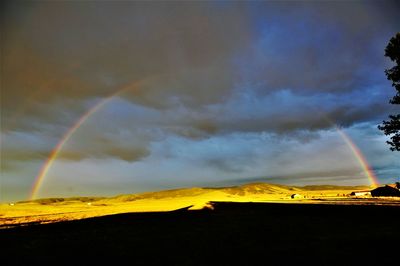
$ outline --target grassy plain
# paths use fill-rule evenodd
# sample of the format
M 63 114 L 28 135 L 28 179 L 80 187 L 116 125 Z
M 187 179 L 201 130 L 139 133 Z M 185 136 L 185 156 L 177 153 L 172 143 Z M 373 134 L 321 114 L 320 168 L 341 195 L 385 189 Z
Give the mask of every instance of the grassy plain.
M 164 212 L 184 208 L 190 206 L 190 210 L 197 210 L 209 206 L 209 202 L 253 202 L 286 203 L 312 203 L 341 204 L 389 204 L 394 205 L 399 204 L 399 200 L 394 199 L 384 200 L 377 200 L 370 198 L 356 198 L 348 196 L 353 191 L 369 189 L 369 187 L 314 186 L 298 187 L 260 183 L 255 183 L 234 187 L 212 188 L 187 188 L 127 195 L 121 195 L 107 198 L 101 197 L 48 198 L 0 205 L 0 228 L 41 223 L 48 223 L 73 220 L 114 214 L 136 212 Z M 296 197 L 292 198 L 295 193 Z

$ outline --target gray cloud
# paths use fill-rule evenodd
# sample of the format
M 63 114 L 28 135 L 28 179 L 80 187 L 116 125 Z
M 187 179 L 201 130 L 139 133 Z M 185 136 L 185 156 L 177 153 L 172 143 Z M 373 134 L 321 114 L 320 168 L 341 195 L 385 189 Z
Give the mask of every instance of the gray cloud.
M 43 111 L 36 115 L 31 113 L 36 107 L 36 103 L 63 102 L 69 98 L 81 100 L 90 97 L 103 97 L 130 83 L 144 79 L 148 80 L 139 94 L 134 95 L 133 100 L 142 104 L 164 106 L 169 98 L 178 96 L 193 102 L 208 102 L 216 99 L 232 86 L 233 71 L 230 66 L 230 56 L 247 42 L 249 29 L 245 17 L 240 16 L 240 9 L 233 7 L 218 11 L 211 10 L 210 3 L 157 3 L 123 2 L 114 3 L 64 2 L 51 2 L 47 3 L 29 3 L 27 7 L 21 3 L 9 3 L 3 25 L 5 36 L 2 51 L 3 90 L 2 105 L 6 114 L 13 114 L 15 110 L 21 108 L 24 115 L 36 117 L 47 116 Z M 49 117 L 49 122 L 53 122 L 57 117 Z M 77 105 L 83 104 L 78 100 Z
M 311 90 L 337 92 L 356 89 L 374 79 L 364 65 L 382 65 L 383 59 L 380 54 L 385 41 L 400 26 L 394 16 L 381 14 L 395 14 L 396 7 L 391 1 L 383 4 L 354 2 L 350 3 L 230 3 L 223 5 L 214 3 L 104 2 L 55 2 L 22 4 L 18 3 L 8 3 L 2 25 L 4 32 L 4 41 L 2 65 L 2 107 L 5 117 L 18 116 L 12 126 L 18 127 L 26 123 L 19 118 L 25 116 L 43 123 L 56 123 L 60 118 L 61 109 L 80 116 L 84 98 L 103 97 L 135 81 L 146 80 L 138 92 L 127 93 L 126 97 L 137 103 L 159 108 L 171 107 L 178 102 L 193 107 L 222 102 L 238 84 L 248 83 L 252 86 L 257 85 L 259 94 L 279 89 Z M 47 112 L 41 107 L 51 102 L 58 106 Z M 75 106 L 63 106 L 68 99 L 73 99 Z M 9 122 L 6 118 L 2 128 L 7 128 Z
M 151 144 L 171 135 L 176 135 L 195 140 L 241 132 L 267 132 L 271 134 L 285 134 L 304 141 L 318 136 L 318 130 L 332 128 L 332 122 L 346 127 L 361 122 L 382 119 L 390 108 L 387 104 L 391 90 L 383 90 L 370 99 L 364 97 L 370 86 L 385 87 L 383 49 L 387 41 L 399 27 L 398 6 L 392 1 L 376 2 L 283 3 L 267 2 L 254 3 L 174 2 L 30 2 L 26 3 L 9 1 L 3 8 L 1 28 L 3 33 L 1 68 L 1 105 L 2 117 L 1 131 L 11 135 L 23 133 L 35 135 L 40 141 L 27 137 L 12 139 L 2 149 L 7 160 L 41 159 L 46 156 L 70 127 L 96 102 L 123 88 L 129 88 L 118 96 L 132 103 L 128 110 L 94 117 L 86 128 L 80 129 L 60 155 L 60 159 L 79 160 L 89 157 L 101 158 L 114 157 L 129 161 L 141 160 L 151 154 Z M 216 157 L 211 164 L 224 166 Z M 110 102 L 111 109 L 118 105 Z

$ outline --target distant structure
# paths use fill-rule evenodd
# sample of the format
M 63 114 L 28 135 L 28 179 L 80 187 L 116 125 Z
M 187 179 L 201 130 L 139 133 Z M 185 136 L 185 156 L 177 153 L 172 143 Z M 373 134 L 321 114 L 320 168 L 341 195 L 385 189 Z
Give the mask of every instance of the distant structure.
M 369 190 L 363 190 L 361 191 L 357 191 L 351 192 L 350 196 L 371 196 L 371 191 Z
M 398 182 L 397 182 L 394 184 L 385 185 L 384 187 L 379 187 L 371 191 L 371 195 L 374 197 L 400 197 L 400 183 Z

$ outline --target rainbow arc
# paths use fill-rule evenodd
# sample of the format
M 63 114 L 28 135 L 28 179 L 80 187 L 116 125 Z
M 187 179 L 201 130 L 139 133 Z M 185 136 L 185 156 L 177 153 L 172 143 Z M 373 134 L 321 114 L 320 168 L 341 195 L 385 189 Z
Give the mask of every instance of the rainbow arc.
M 51 152 L 49 156 L 43 165 L 34 181 L 30 194 L 29 198 L 34 200 L 37 196 L 41 188 L 52 165 L 57 158 L 60 153 L 65 145 L 75 132 L 94 114 L 104 106 L 116 96 L 121 93 L 128 90 L 133 89 L 137 89 L 140 83 L 141 82 L 135 82 L 126 86 L 100 101 L 90 109 L 77 120 L 72 127 L 70 127 L 57 144 Z M 365 157 L 361 151 L 348 135 L 342 130 L 336 126 L 336 130 L 345 142 L 352 152 L 355 158 L 356 158 L 371 186 L 378 186 L 379 184 L 378 180 L 372 169 L 369 165 Z

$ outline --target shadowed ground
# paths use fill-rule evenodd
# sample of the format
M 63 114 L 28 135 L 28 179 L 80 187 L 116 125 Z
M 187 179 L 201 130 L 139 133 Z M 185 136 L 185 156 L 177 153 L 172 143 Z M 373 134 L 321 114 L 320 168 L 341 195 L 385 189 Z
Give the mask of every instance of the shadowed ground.
M 27 226 L 0 230 L 2 265 L 17 264 L 23 265 L 34 264 L 49 264 L 78 265 L 98 263 L 103 264 L 109 261 L 121 262 L 126 259 L 126 265 L 234 265 L 286 265 L 295 263 L 305 265 L 349 265 L 353 263 L 367 265 L 390 265 L 397 261 L 400 236 L 399 224 L 400 208 L 395 206 L 385 206 L 306 204 L 240 203 L 213 203 L 214 210 L 188 211 L 184 210 L 159 213 L 128 213 L 59 223 Z

